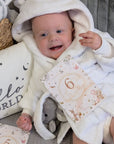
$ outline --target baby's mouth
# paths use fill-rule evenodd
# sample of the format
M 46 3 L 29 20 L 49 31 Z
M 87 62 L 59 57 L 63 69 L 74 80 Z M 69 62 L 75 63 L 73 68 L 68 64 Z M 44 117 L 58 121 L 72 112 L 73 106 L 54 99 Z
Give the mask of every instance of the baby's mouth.
M 57 45 L 59 46 L 54 46 L 49 48 L 50 50 L 54 50 L 61 49 L 63 45 Z

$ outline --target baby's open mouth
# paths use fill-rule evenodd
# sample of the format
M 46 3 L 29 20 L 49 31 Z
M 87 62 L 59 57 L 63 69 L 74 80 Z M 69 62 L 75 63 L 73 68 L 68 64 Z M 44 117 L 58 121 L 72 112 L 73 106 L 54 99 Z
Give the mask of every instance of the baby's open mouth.
M 54 50 L 62 48 L 62 45 L 57 45 L 59 46 L 54 46 L 50 48 L 50 50 Z

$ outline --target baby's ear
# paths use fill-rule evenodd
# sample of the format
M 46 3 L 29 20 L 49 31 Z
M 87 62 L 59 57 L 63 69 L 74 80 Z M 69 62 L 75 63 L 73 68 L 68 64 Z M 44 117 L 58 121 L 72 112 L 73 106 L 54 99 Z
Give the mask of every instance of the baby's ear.
M 12 25 L 7 18 L 5 18 L 1 20 L 0 23 L 0 50 L 4 49 L 12 45 L 13 45 L 13 40 L 11 31 Z
M 26 0 L 14 0 L 14 5 L 18 8 L 19 8 L 23 5 Z

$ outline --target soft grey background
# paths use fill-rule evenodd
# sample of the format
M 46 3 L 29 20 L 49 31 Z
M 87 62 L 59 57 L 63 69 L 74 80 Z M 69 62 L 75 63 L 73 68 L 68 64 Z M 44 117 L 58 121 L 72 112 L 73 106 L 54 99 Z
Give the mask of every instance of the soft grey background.
M 114 37 L 114 0 L 81 0 L 89 9 L 91 12 L 93 16 L 95 24 L 95 27 L 104 32 L 107 32 L 105 31 L 109 32 L 112 37 Z
M 114 36 L 114 0 L 80 0 L 86 4 L 86 5 L 90 10 L 93 16 L 95 24 L 95 27 L 102 31 L 107 32 L 109 32 L 113 38 Z M 34 127 L 31 132 L 30 137 L 28 143 L 29 144 L 57 144 L 56 141 L 56 139 L 52 140 L 44 141 L 46 140 L 44 140 L 36 133 Z M 15 124 L 18 117 L 19 117 L 19 113 L 13 115 L 0 120 L 0 123 L 15 125 L 13 126 L 17 125 Z M 72 144 L 72 139 L 71 134 L 72 136 L 72 131 L 70 130 L 67 134 L 62 143 L 60 144 Z

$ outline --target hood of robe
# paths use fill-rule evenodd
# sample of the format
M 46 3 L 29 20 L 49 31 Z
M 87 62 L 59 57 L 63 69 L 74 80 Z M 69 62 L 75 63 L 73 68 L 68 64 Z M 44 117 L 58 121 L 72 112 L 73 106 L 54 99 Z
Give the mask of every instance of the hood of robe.
M 20 8 L 20 12 L 15 21 L 12 28 L 12 34 L 14 39 L 19 42 L 22 41 L 23 37 L 29 33 L 31 33 L 31 24 L 30 20 L 35 17 L 38 16 L 40 16 L 46 14 L 55 13 L 59 13 L 64 11 L 68 11 L 69 14 L 71 18 L 74 22 L 74 27 L 76 31 L 76 37 L 77 37 L 79 33 L 85 32 L 89 30 L 93 30 L 94 28 L 93 18 L 90 12 L 86 6 L 79 0 L 26 0 L 22 5 Z

